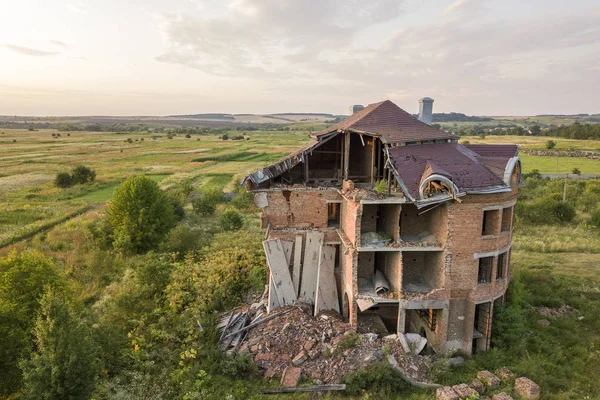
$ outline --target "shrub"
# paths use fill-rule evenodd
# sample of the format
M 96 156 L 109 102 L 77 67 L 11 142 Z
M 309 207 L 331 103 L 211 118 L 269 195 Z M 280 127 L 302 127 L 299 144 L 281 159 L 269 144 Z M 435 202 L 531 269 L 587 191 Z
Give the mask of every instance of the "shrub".
M 579 175 L 581 175 L 581 173 L 580 169 L 576 168 L 573 168 L 572 170 L 572 174 Z
M 230 137 L 226 134 L 223 134 L 221 137 L 222 140 L 228 140 L 229 138 Z
M 126 139 L 126 142 L 131 144 L 132 142 L 133 144 L 133 140 L 131 138 L 127 138 L 129 139 Z
M 232 198 L 231 204 L 235 207 L 239 209 L 246 209 L 251 208 L 254 204 L 254 194 L 244 189 L 241 189 L 236 196 Z
M 545 145 L 546 149 L 554 149 L 557 143 L 556 142 L 552 140 L 548 140 Z
M 231 208 L 226 209 L 223 213 L 219 219 L 219 223 L 225 231 L 235 231 L 240 229 L 243 225 L 243 217 L 241 213 L 234 207 L 229 207 Z
M 591 217 L 591 221 L 592 225 L 597 226 L 595 227 L 600 227 L 600 205 L 598 205 L 596 209 L 592 214 Z
M 156 182 L 142 175 L 138 175 L 129 178 L 117 188 L 108 208 L 108 218 L 113 230 L 113 245 L 122 250 L 136 252 L 143 252 L 156 246 L 164 237 L 174 224 L 175 217 L 171 202 L 158 186 Z
M 85 183 L 94 181 L 96 177 L 96 173 L 90 168 L 83 165 L 78 165 L 72 170 L 71 177 L 73 183 L 85 184 Z
M 24 389 L 25 398 L 35 399 L 90 398 L 94 389 L 96 376 L 100 373 L 97 358 L 96 344 L 91 340 L 91 329 L 78 318 L 70 301 L 65 295 L 50 289 L 44 295 L 40 301 L 41 311 L 36 323 L 34 331 L 37 345 L 29 360 L 21 362 L 21 367 L 23 371 Z
M 395 397 L 408 389 L 408 384 L 402 379 L 401 374 L 386 362 L 379 362 L 368 367 L 345 375 L 342 380 L 347 386 L 346 393 L 350 395 L 358 395 L 363 392 L 368 391 L 369 397 L 378 398 L 374 393 L 382 392 L 393 393 Z
M 54 182 L 56 186 L 61 188 L 65 188 L 69 187 L 73 185 L 73 182 L 71 176 L 68 172 L 58 172 L 56 176 Z
M 537 201 L 522 201 L 517 203 L 516 210 L 517 216 L 527 222 L 535 224 L 546 224 L 570 222 L 573 220 L 576 214 L 576 210 L 571 204 L 553 199 L 554 198 L 547 198 Z
M 209 199 L 200 195 L 196 200 L 192 203 L 194 211 L 198 214 L 205 216 L 214 214 L 216 208 L 216 204 Z
M 377 181 L 375 185 L 374 191 L 379 194 L 387 194 L 388 190 L 388 186 L 387 181 L 386 181 L 382 179 L 382 180 Z

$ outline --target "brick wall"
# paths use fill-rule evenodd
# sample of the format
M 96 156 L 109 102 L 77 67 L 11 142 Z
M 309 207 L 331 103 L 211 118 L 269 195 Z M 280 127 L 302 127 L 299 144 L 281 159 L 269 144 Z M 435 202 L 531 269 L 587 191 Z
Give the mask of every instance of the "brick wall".
M 262 223 L 265 228 L 270 223 L 272 229 L 277 228 L 291 227 L 300 228 L 326 228 L 328 223 L 327 206 L 327 200 L 340 201 L 341 197 L 337 191 L 333 189 L 314 190 L 298 189 L 292 189 L 287 190 L 279 189 L 267 191 L 261 193 L 266 193 L 267 201 L 267 205 L 263 208 Z

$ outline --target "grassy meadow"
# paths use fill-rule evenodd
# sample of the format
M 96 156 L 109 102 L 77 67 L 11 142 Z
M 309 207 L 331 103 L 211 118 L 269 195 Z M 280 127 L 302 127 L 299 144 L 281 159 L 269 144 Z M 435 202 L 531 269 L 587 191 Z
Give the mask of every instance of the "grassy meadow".
M 183 135 L 177 135 L 170 139 L 165 135 L 145 133 L 123 134 L 99 132 L 60 132 L 61 137 L 54 138 L 55 130 L 4 130 L 0 134 L 0 206 L 3 212 L 0 218 L 0 246 L 29 235 L 57 222 L 90 210 L 102 207 L 111 197 L 116 187 L 130 174 L 144 174 L 159 182 L 164 189 L 184 181 L 196 186 L 202 184 L 209 176 L 228 174 L 240 178 L 245 174 L 280 158 L 308 140 L 306 131 L 279 132 L 267 131 L 253 131 L 246 134 L 247 140 L 222 140 L 219 135 L 197 135 L 187 138 Z M 54 186 L 53 181 L 56 173 L 69 170 L 82 163 L 96 171 L 97 177 L 94 183 L 61 189 Z M 231 136 L 240 134 L 232 131 Z

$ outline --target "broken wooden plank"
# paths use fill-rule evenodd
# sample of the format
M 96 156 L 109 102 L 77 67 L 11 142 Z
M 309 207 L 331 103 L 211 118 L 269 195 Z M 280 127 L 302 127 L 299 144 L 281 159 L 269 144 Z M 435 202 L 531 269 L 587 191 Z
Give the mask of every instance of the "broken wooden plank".
M 306 235 L 306 240 L 304 258 L 304 262 L 302 272 L 302 279 L 300 293 L 300 298 L 307 303 L 314 304 L 314 302 L 317 285 L 318 266 L 319 262 L 320 250 L 323 244 L 324 235 L 322 232 L 314 231 L 308 231 Z
M 276 293 L 280 306 L 290 305 L 294 303 L 297 299 L 293 286 L 288 265 L 282 243 L 280 240 L 268 240 L 263 242 L 263 245 L 273 284 L 270 289 L 274 289 Z
M 250 324 L 236 331 L 230 333 L 225 336 L 224 338 L 226 338 L 230 336 L 235 335 L 252 328 L 277 317 L 288 313 L 289 312 L 295 308 L 290 308 L 290 309 L 268 316 L 260 320 Z
M 341 391 L 346 390 L 346 384 L 325 384 L 323 385 L 304 386 L 294 387 L 277 388 L 269 389 L 264 389 L 260 391 L 263 394 L 278 394 L 282 393 L 303 392 L 314 392 L 337 391 Z
M 335 280 L 334 271 L 336 250 L 333 246 L 323 245 L 320 252 L 320 259 L 318 267 L 317 282 L 317 289 L 315 297 L 314 315 L 316 316 L 320 311 L 334 310 L 339 313 L 340 312 L 337 291 L 337 285 Z
M 293 266 L 292 279 L 295 292 L 297 296 L 299 292 L 300 280 L 301 259 L 302 247 L 302 236 L 298 235 L 295 239 L 294 255 Z

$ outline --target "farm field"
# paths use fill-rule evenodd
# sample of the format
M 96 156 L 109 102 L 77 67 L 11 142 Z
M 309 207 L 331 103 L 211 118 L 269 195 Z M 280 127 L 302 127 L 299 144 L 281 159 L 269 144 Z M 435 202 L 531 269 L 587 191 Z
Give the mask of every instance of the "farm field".
M 253 131 L 246 135 L 247 140 L 223 140 L 217 135 L 193 135 L 191 139 L 179 134 L 168 140 L 167 136 L 147 133 L 124 134 L 97 132 L 62 132 L 60 137 L 54 138 L 55 130 L 30 131 L 26 130 L 1 130 L 0 139 L 0 206 L 3 211 L 0 221 L 0 246 L 30 234 L 71 216 L 100 207 L 110 199 L 116 187 L 128 176 L 139 173 L 144 174 L 159 182 L 165 188 L 183 181 L 198 186 L 210 176 L 228 174 L 235 177 L 233 182 L 245 174 L 282 157 L 309 139 L 306 131 L 283 132 L 263 131 Z M 94 183 L 63 189 L 56 188 L 53 183 L 56 173 L 70 170 L 81 163 L 96 171 L 97 177 Z M 239 135 L 238 131 L 229 135 Z
M 246 174 L 286 155 L 307 141 L 310 132 L 319 128 L 313 124 L 295 124 L 296 130 L 252 131 L 244 133 L 246 140 L 223 140 L 217 134 L 193 135 L 190 139 L 181 133 L 168 140 L 167 135 L 142 132 L 124 134 L 103 132 L 62 132 L 60 137 L 52 137 L 59 132 L 50 129 L 36 131 L 3 129 L 0 135 L 0 206 L 4 211 L 0 221 L 0 245 L 5 245 L 81 213 L 101 207 L 110 199 L 116 187 L 129 175 L 139 173 L 150 176 L 166 188 L 184 181 L 196 186 L 202 184 L 210 176 L 226 174 L 234 177 L 229 184 L 228 190 Z M 98 176 L 94 183 L 63 189 L 56 188 L 53 183 L 56 173 L 69 170 L 81 163 L 95 170 Z M 549 137 L 489 136 L 484 139 L 477 137 L 465 138 L 471 143 L 517 143 L 524 149 L 543 149 Z M 558 173 L 570 173 L 574 167 L 586 174 L 600 174 L 600 160 L 560 157 L 558 161 Z M 548 156 L 532 156 L 521 154 L 525 173 L 537 169 L 542 173 L 556 173 L 557 158 Z M 557 150 L 572 149 L 600 151 L 600 141 L 583 141 L 554 138 Z M 239 135 L 240 131 L 230 131 L 229 136 Z

